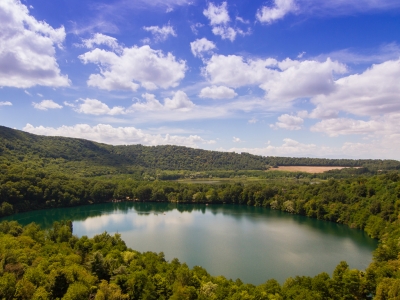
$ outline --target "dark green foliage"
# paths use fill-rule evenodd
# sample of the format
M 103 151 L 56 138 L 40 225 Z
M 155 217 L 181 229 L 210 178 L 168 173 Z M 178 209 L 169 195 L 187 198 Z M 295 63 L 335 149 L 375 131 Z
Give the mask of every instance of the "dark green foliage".
M 342 223 L 365 230 L 372 236 L 380 238 L 381 242 L 374 254 L 374 261 L 365 272 L 350 269 L 346 262 L 341 262 L 336 268 L 331 277 L 324 272 L 314 277 L 300 276 L 290 278 L 282 285 L 271 279 L 258 286 L 211 276 L 201 267 L 191 268 L 175 259 L 167 263 L 163 253 L 140 253 L 127 248 L 119 235 L 100 234 L 92 238 L 84 237 L 78 238 L 72 235 L 72 223 L 68 221 L 55 222 L 50 230 L 43 232 L 35 223 L 23 227 L 15 222 L 0 222 L 0 296 L 5 299 L 62 299 L 192 299 L 368 299 L 372 294 L 377 299 L 396 299 L 400 294 L 400 242 L 400 220 L 396 217 L 400 214 L 399 183 L 398 176 L 386 174 L 368 178 L 355 178 L 351 180 L 332 180 L 318 184 L 279 183 L 274 185 L 258 183 L 244 185 L 239 183 L 214 185 L 184 184 L 169 182 L 131 182 L 131 195 L 147 201 L 178 201 L 220 203 L 224 202 L 249 205 L 263 205 L 293 213 Z M 127 182 L 111 182 L 102 182 L 105 188 L 119 189 L 120 185 L 129 186 Z M 147 206 L 151 210 L 151 203 L 143 203 L 143 210 Z
M 314 277 L 298 276 L 289 279 L 282 285 L 272 279 L 258 286 L 211 276 L 201 267 L 191 268 L 175 259 L 168 263 L 162 253 L 141 253 L 127 248 L 119 235 L 100 234 L 92 238 L 74 236 L 71 221 L 56 222 L 49 231 L 42 231 L 35 223 L 23 227 L 16 222 L 0 222 L 0 299 L 228 299 L 367 299 L 374 295 L 376 299 L 398 299 L 400 295 L 400 177 L 397 171 L 400 164 L 396 161 L 366 160 L 334 160 L 303 158 L 264 157 L 247 154 L 224 153 L 173 146 L 146 147 L 139 145 L 113 147 L 84 140 L 36 136 L 0 126 L 0 217 L 26 210 L 86 204 L 117 200 L 166 202 L 207 203 L 226 203 L 255 206 L 264 206 L 288 212 L 340 223 L 364 230 L 372 237 L 380 239 L 380 243 L 374 254 L 374 261 L 365 271 L 351 270 L 344 261 L 339 264 L 331 277 L 325 272 Z M 333 171 L 317 176 L 330 180 L 316 183 L 310 180 L 318 175 L 301 173 L 279 173 L 283 180 L 246 182 L 244 177 L 276 178 L 276 171 L 264 172 L 268 165 L 338 165 L 364 168 Z M 187 184 L 160 180 L 184 178 L 207 178 L 212 177 L 243 179 L 245 183 L 232 181 L 218 184 Z M 144 208 L 151 210 L 151 203 L 143 203 Z M 380 175 L 369 176 L 379 170 Z
M 35 135 L 5 127 L 0 126 L 0 174 L 2 169 L 7 169 L 12 164 L 30 168 L 46 169 L 48 171 L 61 171 L 68 174 L 91 176 L 110 174 L 130 174 L 136 178 L 142 178 L 143 173 L 147 171 L 153 172 L 157 170 L 188 170 L 192 172 L 218 170 L 265 170 L 272 166 L 336 166 L 359 167 L 364 168 L 329 171 L 330 176 L 335 177 L 338 173 L 342 176 L 381 172 L 389 170 L 400 170 L 400 162 L 392 160 L 362 160 L 276 157 L 266 157 L 243 153 L 239 154 L 233 153 L 202 150 L 178 146 L 144 146 L 140 145 L 118 146 L 113 146 L 85 140 L 60 137 L 48 137 Z M 167 180 L 182 178 L 181 175 L 164 173 L 165 174 L 153 174 L 160 179 Z M 37 195 L 40 191 L 30 190 L 33 196 Z

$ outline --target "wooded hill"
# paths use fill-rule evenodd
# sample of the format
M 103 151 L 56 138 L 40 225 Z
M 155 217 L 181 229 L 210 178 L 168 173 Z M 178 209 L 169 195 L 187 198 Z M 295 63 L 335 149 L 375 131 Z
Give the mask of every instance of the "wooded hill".
M 124 173 L 131 173 L 140 169 L 177 170 L 203 171 L 216 170 L 264 170 L 272 166 L 332 166 L 365 167 L 371 172 L 379 170 L 400 170 L 400 162 L 393 160 L 373 160 L 367 159 L 361 160 L 339 159 L 303 158 L 277 157 L 269 156 L 265 157 L 244 153 L 210 151 L 179 146 L 166 145 L 162 146 L 146 146 L 140 145 L 114 146 L 81 139 L 57 137 L 40 136 L 9 128 L 0 125 L 0 164 L 5 164 L 21 162 L 39 162 L 43 168 L 57 167 L 57 170 L 67 169 L 73 172 L 81 171 L 86 168 L 98 169 L 97 175 L 113 172 Z

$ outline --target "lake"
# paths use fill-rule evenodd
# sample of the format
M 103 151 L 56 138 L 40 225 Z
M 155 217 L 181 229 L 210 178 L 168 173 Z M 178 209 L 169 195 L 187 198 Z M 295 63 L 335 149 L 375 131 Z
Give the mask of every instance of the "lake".
M 23 224 L 35 222 L 48 229 L 53 222 L 65 219 L 73 220 L 74 234 L 81 236 L 86 235 L 90 237 L 105 231 L 111 234 L 120 233 L 123 239 L 130 248 L 140 251 L 164 252 L 166 259 L 170 261 L 175 257 L 191 266 L 201 265 L 213 276 L 221 275 L 234 280 L 239 277 L 245 283 L 260 284 L 273 277 L 282 283 L 290 276 L 302 275 L 313 276 L 324 271 L 331 275 L 337 264 L 344 259 L 352 268 L 365 269 L 372 260 L 372 252 L 377 246 L 377 241 L 370 238 L 362 231 L 353 229 L 343 225 L 284 213 L 267 208 L 232 205 L 199 205 L 164 203 L 141 203 L 123 202 L 36 211 L 14 215 L 2 220 L 16 220 Z

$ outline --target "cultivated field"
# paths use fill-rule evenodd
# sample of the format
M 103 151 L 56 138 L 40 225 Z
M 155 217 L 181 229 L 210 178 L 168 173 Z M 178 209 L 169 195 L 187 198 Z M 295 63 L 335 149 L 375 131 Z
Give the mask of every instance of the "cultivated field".
M 342 167 L 324 166 L 280 166 L 277 168 L 271 168 L 270 171 L 279 171 L 298 172 L 317 173 L 322 173 L 326 171 L 332 170 L 336 170 L 345 168 L 347 167 Z

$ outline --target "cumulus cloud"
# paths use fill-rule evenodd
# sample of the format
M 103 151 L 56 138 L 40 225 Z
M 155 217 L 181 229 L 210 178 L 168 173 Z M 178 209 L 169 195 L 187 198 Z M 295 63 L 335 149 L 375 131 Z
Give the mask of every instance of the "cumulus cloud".
M 373 120 L 369 121 L 358 120 L 346 118 L 339 118 L 335 119 L 327 119 L 317 123 L 309 129 L 314 132 L 322 132 L 327 134 L 332 137 L 341 135 L 360 134 L 369 134 L 376 133 L 383 130 L 385 125 L 384 123 Z
M 230 20 L 229 14 L 227 8 L 227 2 L 223 2 L 220 6 L 215 5 L 214 3 L 210 2 L 208 5 L 207 9 L 204 10 L 203 13 L 210 21 L 210 24 L 213 25 L 227 24 Z
M 138 101 L 131 105 L 128 111 L 134 112 L 137 111 L 151 111 L 155 112 L 160 111 L 172 111 L 174 110 L 183 112 L 183 111 L 187 112 L 196 106 L 189 98 L 185 92 L 181 91 L 176 91 L 173 96 L 172 99 L 168 98 L 164 98 L 164 106 L 160 101 L 156 99 L 155 95 L 147 93 L 143 94 L 142 97 L 145 101 Z
M 84 39 L 82 40 L 82 44 L 76 46 L 83 47 L 85 47 L 89 49 L 93 49 L 96 46 L 104 45 L 114 50 L 121 50 L 121 46 L 118 43 L 117 39 L 100 33 L 96 33 L 89 39 Z
M 235 143 L 239 143 L 242 142 L 240 138 L 235 137 L 234 136 L 232 141 Z
M 187 111 L 194 107 L 195 106 L 194 104 L 183 91 L 177 91 L 172 98 L 173 99 L 167 98 L 163 101 L 165 102 L 165 107 L 172 110 L 176 110 L 178 109 L 182 111 Z
M 231 99 L 237 96 L 237 94 L 234 90 L 224 86 L 216 86 L 214 85 L 210 87 L 206 87 L 202 89 L 199 95 L 200 98 L 223 99 Z
M 61 74 L 59 67 L 56 60 L 56 53 L 55 46 L 61 47 L 66 35 L 64 27 L 55 29 L 45 22 L 36 20 L 29 12 L 28 8 L 18 0 L 1 0 L 0 5 L 0 41 L 0 87 L 5 87 L 28 88 L 36 85 L 56 87 L 68 86 L 70 84 L 67 76 Z
M 368 146 L 363 146 L 374 151 L 379 148 L 388 158 L 399 157 L 395 153 L 391 153 L 390 150 L 396 148 L 395 144 L 400 135 L 400 87 L 397 80 L 400 76 L 400 59 L 396 59 L 373 65 L 362 73 L 354 74 L 337 79 L 332 92 L 317 95 L 311 98 L 311 102 L 317 107 L 307 116 L 311 118 L 322 119 L 309 129 L 313 132 L 318 132 L 333 137 L 344 135 L 362 135 L 365 140 L 369 141 Z M 344 113 L 349 117 L 338 117 Z M 355 149 L 361 148 L 353 145 Z M 359 120 L 357 117 L 363 117 Z M 388 148 L 384 149 L 383 145 Z
M 221 26 L 217 26 L 212 28 L 212 32 L 216 35 L 217 35 L 221 36 L 222 39 L 228 39 L 233 42 L 235 40 L 237 33 L 238 32 L 234 29 L 230 27 Z
M 321 132 L 333 137 L 341 135 L 361 134 L 374 139 L 386 139 L 391 136 L 400 134 L 400 112 L 395 112 L 373 117 L 367 121 L 348 118 L 344 118 L 326 119 L 318 122 L 309 129 L 314 132 Z
M 221 84 L 235 88 L 248 85 L 259 84 L 271 77 L 274 72 L 272 69 L 268 69 L 269 66 L 274 67 L 277 63 L 276 59 L 258 60 L 251 60 L 245 61 L 242 56 L 232 55 L 213 55 L 206 63 L 206 65 L 203 70 L 203 75 L 207 77 L 212 84 Z
M 106 90 L 127 90 L 136 91 L 140 85 L 148 90 L 153 90 L 159 88 L 164 89 L 177 86 L 180 80 L 184 79 L 186 68 L 186 62 L 182 60 L 177 60 L 171 53 L 165 54 L 160 50 L 153 50 L 147 45 L 139 47 L 124 48 L 121 54 L 97 48 L 89 52 L 80 55 L 79 58 L 84 64 L 93 63 L 99 66 L 100 70 L 100 74 L 91 74 L 87 83 L 90 86 L 96 87 Z
M 233 42 L 238 34 L 242 35 L 246 35 L 250 33 L 250 31 L 246 32 L 240 29 L 231 27 L 229 25 L 231 19 L 230 19 L 227 7 L 227 2 L 223 2 L 220 6 L 214 4 L 214 3 L 210 2 L 207 8 L 203 12 L 204 16 L 205 16 L 209 19 L 214 35 L 219 35 L 223 39 L 228 39 Z M 244 20 L 240 18 L 242 21 Z
M 159 42 L 161 41 L 165 41 L 169 36 L 173 36 L 176 37 L 177 35 L 173 27 L 169 25 L 164 25 L 163 27 L 155 26 L 143 27 L 143 29 L 153 34 L 155 41 Z
M 323 118 L 324 111 L 330 111 L 337 114 L 340 110 L 346 112 L 360 116 L 375 116 L 387 113 L 396 112 L 400 112 L 400 87 L 398 80 L 400 77 L 400 59 L 387 61 L 383 63 L 374 65 L 370 68 L 360 74 L 355 74 L 343 77 L 335 81 L 334 90 L 330 93 L 316 95 L 311 101 L 316 105 L 316 109 L 310 114 L 316 118 Z
M 130 108 L 131 112 L 138 111 L 158 111 L 163 109 L 164 108 L 162 104 L 156 98 L 154 94 L 144 93 L 146 94 L 142 94 L 142 98 L 146 101 L 140 101 L 140 100 L 134 103 Z
M 23 130 L 35 134 L 51 136 L 61 136 L 77 138 L 81 138 L 114 145 L 129 144 L 158 145 L 165 145 L 169 144 L 186 146 L 191 147 L 197 147 L 201 144 L 212 144 L 216 142 L 212 140 L 206 140 L 197 135 L 182 136 L 165 134 L 166 135 L 155 134 L 157 135 L 150 134 L 140 129 L 133 127 L 113 127 L 107 124 L 100 124 L 93 126 L 86 124 L 79 124 L 72 126 L 62 126 L 57 128 L 51 127 L 38 126 L 36 127 L 27 123 Z
M 274 0 L 274 7 L 264 6 L 260 9 L 258 11 L 256 15 L 257 20 L 258 20 L 263 23 L 268 23 L 268 24 L 273 22 L 284 17 L 288 13 L 296 11 L 297 8 L 295 4 L 294 0 Z
M 201 38 L 203 39 L 198 39 L 193 42 L 190 43 L 192 54 L 196 57 L 202 57 L 203 52 L 207 52 L 208 54 L 212 50 L 216 48 L 216 46 L 213 42 L 206 39 L 207 38 Z
M 120 106 L 116 106 L 111 108 L 106 104 L 96 99 L 92 99 L 86 98 L 88 99 L 79 99 L 80 103 L 76 106 L 75 110 L 79 113 L 97 115 L 117 115 L 124 114 L 126 113 L 124 108 Z M 66 104 L 67 106 L 71 106 L 70 104 Z
M 41 110 L 46 110 L 44 111 L 51 109 L 60 109 L 64 106 L 62 106 L 58 104 L 52 100 L 44 100 L 39 103 L 32 102 L 34 103 L 31 104 L 35 107 L 34 108 Z
M 278 117 L 278 122 L 274 123 L 276 124 L 271 124 L 270 127 L 276 129 L 298 130 L 300 130 L 302 127 L 304 120 L 300 117 L 287 114 L 282 115 Z
M 12 103 L 8 101 L 0 101 L 0 106 L 12 106 Z
M 236 88 L 248 85 L 257 85 L 262 89 L 266 91 L 266 97 L 271 100 L 290 101 L 298 98 L 315 96 L 322 93 L 329 93 L 333 91 L 335 87 L 334 74 L 341 74 L 347 71 L 346 66 L 336 61 L 328 59 L 323 62 L 308 60 L 303 61 L 287 59 L 280 61 L 271 58 L 265 59 L 251 59 L 245 60 L 243 57 L 235 55 L 214 55 L 207 61 L 202 74 L 207 77 L 212 84 L 222 84 L 227 86 Z
M 325 62 L 313 61 L 307 60 L 301 61 L 286 59 L 278 64 L 280 71 L 276 70 L 273 77 L 260 85 L 260 88 L 264 89 L 267 93 L 267 97 L 272 100 L 290 101 L 297 98 L 308 97 L 320 94 L 328 94 L 334 91 L 335 87 L 334 74 L 344 74 L 347 70 L 346 66 L 336 61 L 332 61 L 329 57 Z

